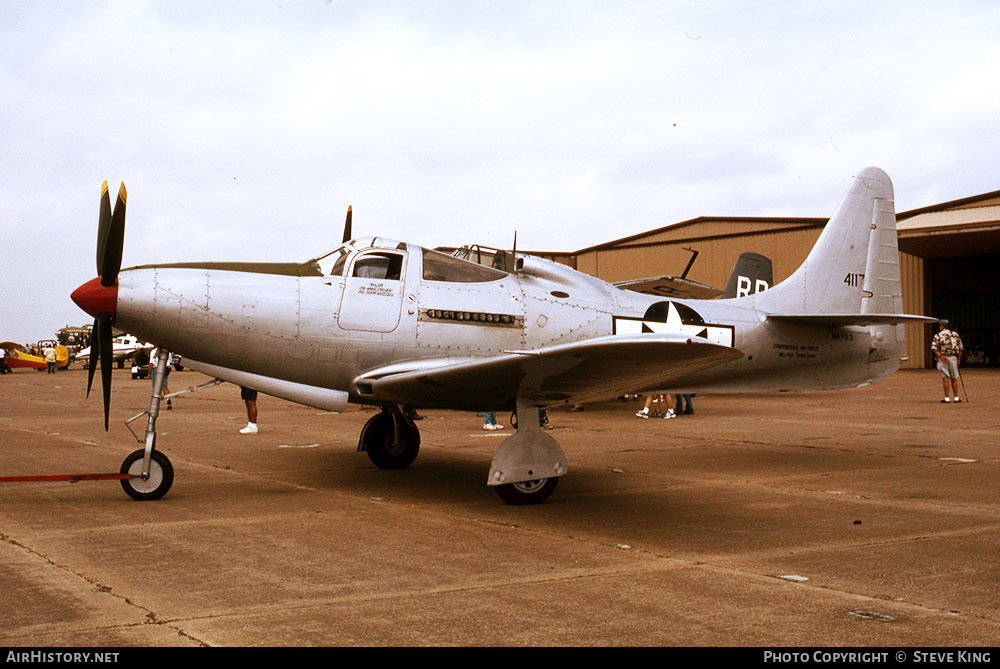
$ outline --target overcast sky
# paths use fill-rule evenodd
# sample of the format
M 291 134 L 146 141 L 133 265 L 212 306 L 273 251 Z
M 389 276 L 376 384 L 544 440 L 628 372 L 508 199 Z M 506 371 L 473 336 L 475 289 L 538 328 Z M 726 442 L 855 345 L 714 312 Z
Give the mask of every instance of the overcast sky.
M 96 275 L 95 251 L 101 182 L 108 180 L 113 198 L 123 180 L 129 192 L 123 266 L 190 260 L 305 261 L 339 245 L 347 205 L 353 205 L 355 236 L 380 235 L 432 246 L 472 243 L 509 248 L 516 230 L 519 248 L 570 251 L 698 216 L 830 216 L 856 172 L 871 164 L 885 169 L 894 180 L 898 212 L 1000 189 L 1000 3 L 983 2 L 805 2 L 566 1 L 304 0 L 216 2 L 61 2 L 0 0 L 0 249 L 0 340 L 31 341 L 53 337 L 56 329 L 92 321 L 68 299 L 73 288 Z

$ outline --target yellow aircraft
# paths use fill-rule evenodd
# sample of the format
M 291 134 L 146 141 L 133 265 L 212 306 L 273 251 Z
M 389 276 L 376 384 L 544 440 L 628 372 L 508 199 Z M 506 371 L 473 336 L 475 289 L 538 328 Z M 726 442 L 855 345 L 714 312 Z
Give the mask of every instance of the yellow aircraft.
M 6 350 L 5 360 L 8 367 L 12 369 L 20 367 L 42 369 L 46 369 L 47 365 L 43 355 L 36 355 L 25 350 L 23 346 L 13 342 L 1 342 L 0 347 Z M 57 356 L 56 369 L 65 369 L 69 363 L 69 351 L 67 347 L 60 345 L 54 345 Z

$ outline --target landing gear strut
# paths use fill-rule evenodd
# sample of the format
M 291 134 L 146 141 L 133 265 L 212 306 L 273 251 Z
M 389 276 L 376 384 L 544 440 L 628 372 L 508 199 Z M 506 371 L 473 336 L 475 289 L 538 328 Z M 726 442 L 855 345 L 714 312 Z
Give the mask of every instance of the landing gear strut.
M 156 437 L 155 426 L 160 403 L 163 398 L 162 391 L 164 375 L 169 361 L 169 353 L 161 350 L 156 368 L 153 373 L 153 386 L 149 408 L 145 413 L 148 417 L 145 435 L 145 448 L 134 451 L 122 462 L 121 474 L 130 474 L 131 478 L 121 480 L 121 484 L 126 493 L 134 499 L 144 501 L 160 499 L 169 491 L 173 481 L 173 468 L 169 460 L 163 453 L 154 450 Z M 125 424 L 131 430 L 130 423 L 144 414 L 139 414 Z
M 402 412 L 397 405 L 382 406 L 381 412 L 369 419 L 363 428 L 359 440 L 358 451 L 365 451 L 376 466 L 383 469 L 400 469 L 409 466 L 416 458 L 419 452 L 420 438 L 419 432 L 413 421 Z
M 177 395 L 193 392 L 223 383 L 217 379 L 186 390 L 175 392 L 167 396 L 162 395 L 163 381 L 170 356 L 166 351 L 162 351 L 153 374 L 153 387 L 149 409 L 126 421 L 126 426 L 139 443 L 145 443 L 145 447 L 133 452 L 123 461 L 120 472 L 122 476 L 121 484 L 126 493 L 134 499 L 143 501 L 160 499 L 169 491 L 174 477 L 173 468 L 167 456 L 155 449 L 156 432 L 155 427 L 161 401 Z M 142 438 L 132 429 L 131 423 L 144 415 L 148 417 L 145 434 Z

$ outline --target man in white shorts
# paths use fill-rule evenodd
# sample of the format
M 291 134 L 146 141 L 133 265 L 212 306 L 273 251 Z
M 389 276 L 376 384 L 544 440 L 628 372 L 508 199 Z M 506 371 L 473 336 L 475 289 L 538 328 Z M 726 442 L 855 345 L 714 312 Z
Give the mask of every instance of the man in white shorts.
M 959 335 L 948 327 L 949 322 L 942 319 L 939 323 L 939 331 L 933 338 L 931 348 L 937 360 L 936 365 L 942 379 L 944 394 L 944 398 L 940 403 L 961 402 L 958 391 L 958 386 L 960 378 L 959 364 L 963 349 L 962 341 Z

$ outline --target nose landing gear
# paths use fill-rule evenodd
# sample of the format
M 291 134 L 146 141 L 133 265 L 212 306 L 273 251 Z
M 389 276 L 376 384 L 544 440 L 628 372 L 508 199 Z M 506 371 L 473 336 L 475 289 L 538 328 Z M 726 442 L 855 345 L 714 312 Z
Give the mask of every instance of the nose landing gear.
M 174 477 L 174 471 L 170 460 L 160 451 L 155 450 L 156 435 L 155 428 L 161 401 L 170 397 L 200 390 L 220 384 L 222 381 L 216 379 L 192 388 L 175 392 L 167 396 L 162 395 L 163 378 L 171 356 L 166 351 L 162 351 L 153 374 L 153 386 L 149 409 L 131 418 L 126 422 L 126 426 L 139 443 L 145 443 L 145 447 L 133 452 L 126 457 L 121 466 L 121 484 L 125 492 L 134 499 L 141 501 L 148 501 L 160 499 L 168 492 L 172 485 Z M 148 418 L 144 437 L 140 437 L 131 427 L 131 423 L 145 415 Z
M 130 423 L 144 415 L 148 416 L 145 438 L 145 448 L 134 451 L 122 461 L 121 474 L 131 476 L 120 481 L 125 492 L 134 499 L 144 501 L 160 499 L 167 493 L 172 485 L 174 476 L 172 464 L 164 454 L 154 450 L 156 437 L 155 427 L 162 395 L 163 380 L 170 357 L 166 351 L 161 351 L 153 375 L 153 386 L 149 409 L 126 422 L 128 429 L 132 431 Z M 133 431 L 133 436 L 141 441 Z

